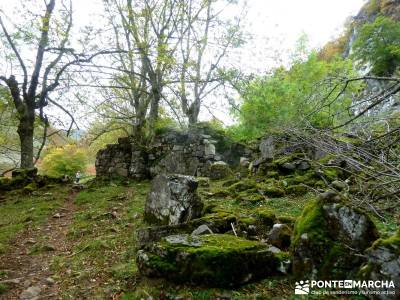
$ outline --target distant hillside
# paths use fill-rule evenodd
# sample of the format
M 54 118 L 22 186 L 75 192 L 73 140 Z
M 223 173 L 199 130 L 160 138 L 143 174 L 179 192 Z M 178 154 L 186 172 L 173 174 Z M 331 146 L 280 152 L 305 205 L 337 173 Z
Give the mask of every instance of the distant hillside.
M 369 0 L 360 10 L 356 16 L 350 17 L 345 27 L 343 34 L 338 38 L 327 43 L 320 51 L 320 57 L 324 59 L 329 60 L 336 55 L 343 55 L 343 57 L 348 57 L 350 53 L 352 45 L 357 36 L 358 28 L 359 28 L 366 23 L 374 22 L 377 17 L 381 15 L 385 16 L 400 22 L 400 0 Z

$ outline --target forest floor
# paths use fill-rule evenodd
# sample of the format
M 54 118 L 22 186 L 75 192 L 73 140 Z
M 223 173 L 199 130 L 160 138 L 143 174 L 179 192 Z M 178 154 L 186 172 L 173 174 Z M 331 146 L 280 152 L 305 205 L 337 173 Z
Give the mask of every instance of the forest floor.
M 0 197 L 0 299 L 20 299 L 21 295 L 27 295 L 26 299 L 200 299 L 297 299 L 294 293 L 294 281 L 289 277 L 270 278 L 232 290 L 216 289 L 187 285 L 176 285 L 162 279 L 151 279 L 140 276 L 135 263 L 137 247 L 134 235 L 136 229 L 146 226 L 143 222 L 144 203 L 149 189 L 149 182 L 100 182 L 91 184 L 80 192 L 74 191 L 73 186 L 54 186 L 40 189 L 28 195 L 20 191 L 14 191 Z M 285 197 L 277 199 L 270 199 L 262 204 L 274 209 L 278 214 L 295 217 L 299 216 L 304 206 L 314 196 L 310 193 L 300 197 Z M 251 213 L 255 206 L 240 202 L 236 199 L 221 199 L 221 207 L 228 209 L 240 215 Z M 221 182 L 213 182 L 208 191 L 221 189 Z M 386 223 L 385 228 L 393 226 Z M 300 299 L 319 299 L 310 297 Z

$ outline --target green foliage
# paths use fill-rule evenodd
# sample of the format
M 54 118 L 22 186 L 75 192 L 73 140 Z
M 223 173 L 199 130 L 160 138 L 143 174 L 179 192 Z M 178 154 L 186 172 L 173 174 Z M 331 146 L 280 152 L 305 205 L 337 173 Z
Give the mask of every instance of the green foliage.
M 347 106 L 351 100 L 351 94 L 357 86 L 349 86 L 345 93 L 341 96 L 340 101 L 334 101 L 328 106 L 317 113 L 313 113 L 316 107 L 321 106 L 321 101 L 331 102 L 336 94 L 328 95 L 337 82 L 339 77 L 350 77 L 354 74 L 351 61 L 341 59 L 337 57 L 328 61 L 319 59 L 317 53 L 311 52 L 306 60 L 302 60 L 303 54 L 294 55 L 294 62 L 289 71 L 281 67 L 275 70 L 271 76 L 260 76 L 250 81 L 240 93 L 243 101 L 238 115 L 239 125 L 229 128 L 229 133 L 235 138 L 241 140 L 247 140 L 256 138 L 266 133 L 273 133 L 280 132 L 283 128 L 293 125 L 298 125 L 306 116 L 311 115 L 309 119 L 314 126 L 322 128 L 333 125 L 335 120 L 332 116 L 335 112 Z
M 118 138 L 127 136 L 129 132 L 128 129 L 128 124 L 124 127 L 119 124 L 112 121 L 107 122 L 107 121 L 102 119 L 98 119 L 91 124 L 87 134 L 84 139 L 88 146 L 88 155 L 89 161 L 94 163 L 96 155 L 99 150 L 104 148 L 108 144 L 113 144 L 117 143 Z
M 154 130 L 156 134 L 161 134 L 169 130 L 173 129 L 177 129 L 179 128 L 179 124 L 172 118 L 163 113 L 163 115 L 158 118 L 155 124 L 155 128 Z
M 75 145 L 70 144 L 62 147 L 58 147 L 52 148 L 46 153 L 41 164 L 41 171 L 45 174 L 52 177 L 61 177 L 65 175 L 73 176 L 78 171 L 84 171 L 86 167 L 87 159 L 87 155 L 84 150 Z
M 364 24 L 359 30 L 358 36 L 353 45 L 353 58 L 358 61 L 360 66 L 371 65 L 371 72 L 376 75 L 383 76 L 389 76 L 393 74 L 398 66 L 400 66 L 400 23 L 386 17 L 378 16 L 373 23 Z

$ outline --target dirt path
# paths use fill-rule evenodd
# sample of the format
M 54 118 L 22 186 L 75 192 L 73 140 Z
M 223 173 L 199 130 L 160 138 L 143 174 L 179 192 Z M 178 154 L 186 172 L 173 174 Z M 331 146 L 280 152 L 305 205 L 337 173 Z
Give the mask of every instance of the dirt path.
M 7 272 L 9 279 L 1 281 L 11 287 L 8 292 L 0 296 L 0 300 L 19 299 L 58 299 L 58 292 L 57 281 L 51 277 L 53 274 L 50 269 L 51 261 L 53 257 L 61 255 L 69 255 L 73 245 L 68 243 L 67 234 L 69 225 L 72 223 L 74 214 L 76 210 L 74 202 L 76 192 L 71 190 L 62 207 L 52 216 L 51 215 L 47 222 L 38 228 L 29 228 L 16 237 L 9 250 L 6 254 L 0 256 L 0 262 L 1 270 Z M 30 253 L 32 249 L 37 250 L 37 254 Z

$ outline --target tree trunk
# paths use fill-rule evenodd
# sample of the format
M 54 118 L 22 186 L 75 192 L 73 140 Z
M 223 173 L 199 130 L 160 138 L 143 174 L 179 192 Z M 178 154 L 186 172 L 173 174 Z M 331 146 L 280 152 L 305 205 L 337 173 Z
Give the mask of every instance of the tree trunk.
M 152 98 L 150 106 L 149 121 L 148 119 L 149 134 L 150 140 L 152 140 L 154 135 L 155 128 L 158 117 L 159 111 L 159 104 L 161 100 L 161 91 L 158 89 L 153 89 L 152 92 Z
M 17 131 L 20 139 L 20 147 L 21 151 L 20 168 L 33 168 L 33 159 L 34 155 L 33 146 L 34 124 L 34 114 L 28 114 L 30 115 L 21 117 L 19 123 Z
M 192 125 L 196 124 L 198 122 L 198 118 L 200 110 L 200 102 L 193 102 L 191 105 L 190 109 L 188 111 L 188 115 L 187 113 L 189 124 Z

